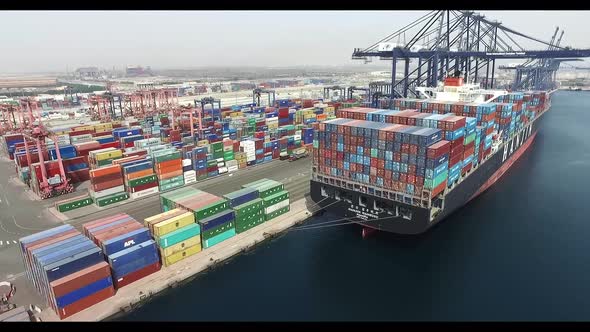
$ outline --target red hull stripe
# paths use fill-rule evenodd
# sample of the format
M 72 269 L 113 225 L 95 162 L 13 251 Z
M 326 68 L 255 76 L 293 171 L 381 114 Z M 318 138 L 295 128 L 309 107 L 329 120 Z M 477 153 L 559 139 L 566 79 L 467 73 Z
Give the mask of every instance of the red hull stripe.
M 532 144 L 537 133 L 535 132 L 501 167 L 481 186 L 478 190 L 468 201 L 470 201 L 482 193 L 495 183 L 499 179 L 500 179 L 505 172 L 510 168 L 529 147 Z

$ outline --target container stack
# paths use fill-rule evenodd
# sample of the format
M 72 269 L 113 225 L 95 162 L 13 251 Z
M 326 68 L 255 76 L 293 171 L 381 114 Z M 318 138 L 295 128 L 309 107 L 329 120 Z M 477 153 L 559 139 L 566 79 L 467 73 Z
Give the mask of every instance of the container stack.
M 257 189 L 253 188 L 244 188 L 242 189 L 225 195 L 222 197 L 229 202 L 229 206 L 233 209 L 235 217 L 235 225 L 236 233 L 241 233 L 258 225 L 265 221 L 263 202 L 259 197 L 259 193 Z
M 121 165 L 123 173 L 125 187 L 131 198 L 134 199 L 159 192 L 159 188 L 158 179 L 153 170 L 153 163 L 150 159 L 141 158 L 144 156 L 128 157 L 129 158 L 139 158 L 138 160 L 134 160 L 123 163 Z
M 242 187 L 245 188 L 254 189 L 259 192 L 259 196 L 263 202 L 265 221 L 270 220 L 290 211 L 289 193 L 284 190 L 284 186 L 282 183 L 268 179 L 262 179 L 245 185 Z
M 70 225 L 64 225 L 19 239 L 19 243 L 27 277 L 48 305 L 63 319 L 83 310 L 114 295 L 115 293 L 110 267 L 105 261 L 101 250 L 98 246 L 75 229 Z
M 89 151 L 88 158 L 90 169 L 97 169 L 103 167 L 112 165 L 112 161 L 123 157 L 123 153 L 122 150 L 114 148 L 104 148 L 106 149 L 101 149 Z
M 192 150 L 192 164 L 196 174 L 196 180 L 202 180 L 207 178 L 207 159 L 208 147 L 197 147 Z
M 89 193 L 96 205 L 100 207 L 112 204 L 129 198 L 129 194 L 125 190 L 123 178 L 120 165 L 113 165 L 91 170 L 89 171 L 91 184 L 89 189 Z
M 144 219 L 144 224 L 148 227 L 158 246 L 163 266 L 169 266 L 195 254 L 201 251 L 201 246 L 200 227 L 195 223 L 193 212 L 178 208 Z
M 256 153 L 255 142 L 252 140 L 245 140 L 240 142 L 240 149 L 244 154 L 245 152 L 246 159 L 246 163 L 249 165 L 256 162 Z
M 466 118 L 465 133 L 464 145 L 463 162 L 463 166 L 461 170 L 462 175 L 467 173 L 472 168 L 476 146 L 475 147 L 476 129 L 476 124 L 477 122 L 475 118 L 470 118 Z
M 181 151 L 172 148 L 154 152 L 152 155 L 154 163 L 154 167 L 159 183 L 159 187 L 160 191 L 164 191 L 184 185 L 184 177 L 182 167 Z
M 126 214 L 121 213 L 114 216 L 103 218 L 83 224 L 83 230 L 85 235 L 101 248 L 112 272 L 113 282 L 116 289 L 118 289 L 158 271 L 161 265 L 157 248 L 154 240 L 152 240 L 149 230 L 140 223 Z
M 162 207 L 163 211 L 180 208 L 190 211 L 194 213 L 195 220 L 200 226 L 202 247 L 205 249 L 210 247 L 236 235 L 234 223 L 234 211 L 229 208 L 229 204 L 227 200 L 205 192 L 192 188 L 183 188 L 171 192 L 160 195 Z

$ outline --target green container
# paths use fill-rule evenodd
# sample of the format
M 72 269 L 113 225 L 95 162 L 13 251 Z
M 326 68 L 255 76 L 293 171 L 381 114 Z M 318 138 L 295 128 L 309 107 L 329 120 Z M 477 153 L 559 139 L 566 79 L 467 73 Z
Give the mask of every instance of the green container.
M 277 181 L 266 179 L 262 179 L 242 186 L 244 188 L 249 188 L 249 187 L 258 189 L 260 193 L 260 198 L 264 198 L 281 191 L 284 190 L 284 185 Z
M 204 241 L 202 241 L 202 244 L 204 249 L 209 248 L 232 237 L 236 235 L 236 231 L 235 228 L 232 228 L 228 230 L 211 238 Z
M 184 185 L 184 179 L 180 179 L 182 180 L 171 182 L 170 182 L 164 185 L 160 185 L 159 188 L 162 191 L 169 190 Z
M 161 248 L 166 248 L 186 240 L 193 237 L 201 234 L 200 225 L 195 223 L 178 229 L 172 232 L 156 238 L 156 241 Z
M 226 231 L 232 228 L 235 228 L 235 223 L 233 220 L 226 223 L 220 225 L 212 229 L 207 230 L 202 232 L 201 235 L 202 242 Z
M 159 184 L 160 186 L 165 185 L 171 183 L 179 182 L 181 180 L 185 181 L 184 180 L 184 176 L 182 175 L 180 175 L 178 176 L 166 179 L 162 179 Z
M 69 211 L 85 206 L 87 206 L 93 203 L 93 199 L 90 197 L 83 197 L 85 198 L 76 199 L 72 201 L 66 202 L 61 204 L 57 203 L 57 210 L 60 212 L 65 212 Z
M 123 193 L 118 193 L 100 198 L 96 200 L 96 204 L 100 207 L 106 206 L 118 202 L 125 200 L 129 198 L 129 194 L 126 192 L 121 192 Z
M 285 191 L 281 191 L 263 198 L 263 202 L 264 207 L 268 207 L 278 203 L 285 200 L 288 200 L 290 196 L 289 197 L 289 192 Z
M 181 159 L 181 155 L 180 151 L 177 151 L 173 152 L 161 155 L 154 156 L 154 159 L 156 163 L 159 163 L 171 160 L 177 159 Z
M 265 217 L 263 213 L 261 215 L 257 216 L 251 220 L 247 222 L 240 222 L 236 221 L 236 225 L 235 229 L 237 234 L 244 232 L 265 222 Z
M 232 151 L 227 151 L 229 152 L 224 152 L 223 156 L 224 160 L 225 161 L 234 160 L 234 152 Z
M 268 221 L 277 217 L 290 211 L 290 206 L 285 206 L 285 207 L 271 213 L 267 214 L 265 214 L 265 220 Z
M 464 145 L 468 145 L 470 143 L 475 140 L 475 133 L 473 133 L 470 135 L 465 137 L 464 144 Z
M 200 220 L 204 219 L 229 208 L 229 203 L 226 199 L 221 199 L 221 200 L 197 209 L 193 211 L 195 215 L 196 220 Z
M 425 179 L 424 184 L 424 188 L 429 189 L 433 189 L 437 187 L 439 185 L 446 179 L 447 179 L 448 174 L 448 170 L 445 170 L 443 173 L 439 174 L 436 178 L 432 179 Z
M 252 211 L 248 214 L 241 215 L 240 217 L 236 217 L 236 224 L 240 223 L 238 224 L 248 223 L 264 215 L 264 210 L 260 209 L 258 210 Z
M 145 184 L 150 183 L 152 183 L 157 181 L 157 177 L 154 173 L 154 175 L 150 175 L 134 179 L 130 180 L 129 179 L 128 186 L 130 187 L 134 187 Z
M 207 167 L 217 166 L 215 165 L 217 165 L 217 161 L 215 160 L 208 160 L 207 163 Z
M 233 209 L 235 213 L 236 219 L 246 216 L 255 212 L 263 209 L 263 200 L 259 198 L 253 200 L 235 207 Z
M 192 196 L 196 196 L 203 191 L 196 189 L 192 187 L 186 187 L 180 189 L 165 193 L 160 193 L 160 202 L 162 206 L 166 206 L 170 209 L 174 208 L 175 204 L 172 202 L 177 201 L 183 198 Z
M 103 160 L 98 160 L 97 162 L 97 166 L 100 167 L 104 166 L 108 166 L 112 165 L 112 161 L 118 159 L 120 159 L 120 157 L 116 158 L 115 158 Z

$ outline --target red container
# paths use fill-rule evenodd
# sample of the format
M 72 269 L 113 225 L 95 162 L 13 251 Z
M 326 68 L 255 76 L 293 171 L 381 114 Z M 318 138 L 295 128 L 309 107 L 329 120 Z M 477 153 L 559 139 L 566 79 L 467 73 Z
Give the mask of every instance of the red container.
M 92 228 L 98 227 L 115 221 L 118 220 L 128 217 L 128 215 L 124 213 L 117 213 L 117 214 L 107 217 L 98 219 L 82 224 L 83 233 L 88 237 L 89 235 L 89 231 L 91 232 Z
M 80 170 L 66 172 L 67 177 L 68 177 L 75 183 L 83 182 L 86 181 L 90 180 L 89 171 L 88 167 L 84 169 L 78 169 Z
M 147 155 L 147 151 L 145 150 L 137 150 L 139 151 L 128 152 L 124 152 L 123 155 L 124 157 L 139 156 Z
M 461 154 L 457 154 L 457 155 L 450 157 L 449 162 L 449 168 L 455 165 L 463 160 L 463 155 Z
M 431 159 L 435 159 L 441 157 L 442 155 L 450 153 L 451 145 L 450 141 L 442 140 L 428 147 L 427 152 L 427 157 Z
M 115 294 L 115 289 L 111 286 L 110 286 L 87 297 L 81 299 L 71 304 L 59 309 L 57 313 L 59 315 L 60 319 L 64 319 L 68 317 L 84 310 L 90 307 L 111 297 Z
M 106 132 L 93 133 L 93 136 L 96 137 L 108 136 L 112 135 L 112 131 L 104 131 Z
M 94 265 L 73 273 L 50 283 L 50 287 L 52 288 L 53 297 L 57 298 L 104 278 L 105 278 L 111 275 L 110 267 L 108 263 L 104 262 L 99 263 Z
M 445 188 L 447 185 L 447 180 L 445 179 L 444 181 L 432 190 L 432 194 L 431 197 L 435 197 L 436 196 L 442 192 L 443 192 Z
M 123 226 L 117 225 L 116 227 L 112 228 L 107 232 L 102 233 L 94 235 L 94 240 L 97 245 L 102 248 L 102 243 L 117 236 L 119 236 L 143 228 L 144 226 L 138 222 L 134 223 Z
M 153 181 L 155 182 L 143 184 L 135 187 L 131 187 L 131 193 L 134 193 L 149 189 L 159 186 L 157 181 Z
M 100 191 L 119 186 L 123 185 L 123 180 L 124 179 L 120 178 L 119 179 L 111 180 L 95 184 L 92 185 L 93 190 L 96 192 Z
M 464 146 L 464 150 L 469 150 L 475 146 L 475 141 L 473 141 L 468 144 Z
M 120 147 L 120 142 L 116 141 L 115 142 L 111 142 L 102 144 L 101 143 L 99 149 L 112 148 L 119 149 Z M 131 146 L 133 146 L 132 144 Z
M 110 233 L 116 232 L 122 228 L 128 229 L 130 231 L 137 229 L 138 225 L 142 228 L 142 224 L 133 219 L 127 221 L 120 224 L 112 225 L 113 224 L 107 226 L 103 229 L 98 230 L 90 234 L 90 238 L 99 246 L 99 241 L 97 241 Z

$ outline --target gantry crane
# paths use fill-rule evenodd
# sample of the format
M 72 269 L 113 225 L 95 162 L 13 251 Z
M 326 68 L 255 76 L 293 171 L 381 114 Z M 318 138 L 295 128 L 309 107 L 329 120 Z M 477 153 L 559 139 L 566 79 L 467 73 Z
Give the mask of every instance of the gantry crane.
M 260 107 L 261 105 L 260 101 L 261 99 L 261 94 L 267 94 L 268 96 L 268 106 L 270 106 L 274 104 L 275 100 L 275 92 L 274 90 L 270 90 L 259 88 L 257 88 L 253 90 L 253 103 L 257 105 L 256 106 Z M 272 94 L 272 98 L 271 100 L 271 96 Z
M 47 199 L 57 194 L 59 195 L 73 192 L 74 188 L 70 183 L 66 175 L 58 144 L 58 140 L 54 135 L 49 133 L 43 125 L 41 117 L 38 113 L 38 108 L 32 106 L 34 105 L 29 98 L 24 102 L 28 115 L 28 122 L 29 126 L 28 130 L 22 130 L 24 140 L 25 150 L 28 166 L 32 168 L 30 151 L 28 144 L 28 139 L 35 142 L 37 150 L 42 178 L 39 184 L 39 195 L 41 199 Z M 47 177 L 47 170 L 45 166 L 45 162 L 42 151 L 47 150 L 45 143 L 47 137 L 53 140 L 55 146 L 56 158 L 60 170 L 59 179 Z M 34 108 L 37 112 L 37 118 L 36 122 L 33 112 Z
M 352 59 L 365 60 L 372 57 L 378 57 L 392 62 L 392 72 L 390 86 L 390 99 L 405 97 L 419 98 L 420 94 L 415 88 L 419 86 L 436 87 L 448 74 L 460 71 L 465 81 L 469 83 L 483 83 L 484 89 L 493 89 L 495 81 L 495 61 L 501 59 L 543 59 L 550 62 L 554 59 L 590 57 L 590 49 L 575 49 L 560 46 L 555 42 L 547 42 L 527 35 L 510 28 L 497 21 L 492 21 L 472 11 L 439 10 L 430 12 L 415 21 L 364 49 L 358 48 L 354 49 Z M 519 38 L 542 45 L 549 49 L 523 49 L 515 39 Z M 403 62 L 404 67 L 402 80 L 396 79 L 398 61 Z M 538 86 L 544 79 L 538 75 L 533 75 L 531 86 Z M 416 68 L 410 71 L 410 60 L 417 60 Z M 404 37 L 410 35 L 409 40 Z
M 339 86 L 335 85 L 337 86 L 325 87 L 324 86 L 323 92 L 323 96 L 324 100 L 330 100 L 330 91 L 339 91 L 338 98 L 340 100 L 346 97 L 346 88 L 344 87 Z
M 359 87 L 353 86 L 349 86 L 347 92 L 347 99 L 352 101 L 355 90 L 356 91 L 362 91 L 365 93 L 363 97 L 366 100 L 370 100 L 370 88 Z

